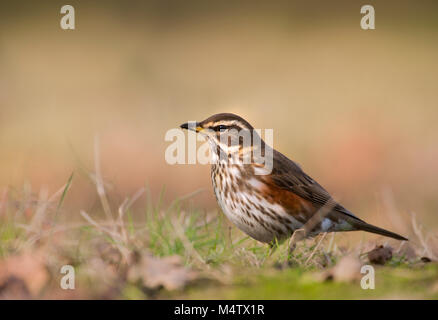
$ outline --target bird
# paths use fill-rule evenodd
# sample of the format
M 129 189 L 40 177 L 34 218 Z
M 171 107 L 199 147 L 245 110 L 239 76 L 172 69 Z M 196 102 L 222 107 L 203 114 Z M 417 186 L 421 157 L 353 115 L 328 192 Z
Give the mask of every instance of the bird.
M 303 232 L 302 238 L 311 238 L 323 233 L 351 231 L 365 231 L 404 241 L 409 240 L 398 234 L 370 224 L 359 218 L 336 201 L 321 185 L 302 170 L 301 166 L 267 144 L 261 138 L 257 130 L 252 127 L 250 123 L 238 115 L 230 113 L 219 113 L 199 122 L 190 122 L 182 124 L 180 128 L 193 131 L 203 136 L 209 143 L 211 154 L 211 177 L 214 193 L 218 203 L 226 217 L 239 229 L 257 241 L 270 244 L 290 238 L 298 229 Z

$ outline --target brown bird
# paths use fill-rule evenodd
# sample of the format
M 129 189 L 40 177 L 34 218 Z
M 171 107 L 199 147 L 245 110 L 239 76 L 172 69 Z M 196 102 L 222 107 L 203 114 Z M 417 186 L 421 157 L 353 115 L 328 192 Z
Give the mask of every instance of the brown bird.
M 320 233 L 328 232 L 349 231 L 361 230 L 401 240 L 408 240 L 397 234 L 369 224 L 357 217 L 351 212 L 335 201 L 325 189 L 307 174 L 294 162 L 265 143 L 254 128 L 244 119 L 236 115 L 228 113 L 220 113 L 212 116 L 201 122 L 183 124 L 180 128 L 196 131 L 207 139 L 210 145 L 212 157 L 211 176 L 215 195 L 222 210 L 229 220 L 241 230 L 256 240 L 266 243 L 271 243 L 276 239 L 281 241 L 289 237 L 298 229 L 304 230 L 304 237 L 312 237 Z

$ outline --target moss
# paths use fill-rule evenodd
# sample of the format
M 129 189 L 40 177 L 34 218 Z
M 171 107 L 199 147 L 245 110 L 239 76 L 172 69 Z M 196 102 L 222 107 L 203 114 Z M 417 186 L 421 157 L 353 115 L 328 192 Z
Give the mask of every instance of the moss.
M 250 279 L 242 276 L 237 278 L 233 285 L 207 289 L 201 291 L 193 290 L 187 292 L 185 298 L 204 299 L 389 299 L 394 298 L 433 299 L 438 298 L 438 289 L 433 287 L 438 284 L 438 265 L 431 265 L 419 268 L 389 267 L 376 268 L 376 276 L 375 289 L 365 290 L 361 288 L 359 280 L 348 283 L 329 281 L 321 281 L 317 273 L 297 268 L 288 269 L 280 271 L 265 270 Z

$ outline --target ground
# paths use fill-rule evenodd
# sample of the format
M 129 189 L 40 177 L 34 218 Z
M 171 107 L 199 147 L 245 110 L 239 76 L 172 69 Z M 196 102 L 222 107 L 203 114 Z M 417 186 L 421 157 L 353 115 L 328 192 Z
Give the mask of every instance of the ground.
M 204 212 L 187 207 L 183 198 L 164 208 L 160 203 L 143 208 L 134 208 L 134 201 L 148 193 L 143 188 L 115 208 L 105 192 L 98 193 L 102 204 L 93 214 L 80 211 L 81 220 L 77 221 L 59 219 L 59 215 L 66 215 L 69 209 L 63 209 L 63 203 L 71 183 L 72 179 L 57 193 L 34 200 L 15 200 L 12 193 L 2 208 L 0 234 L 0 297 L 5 298 L 32 298 L 67 299 L 88 298 L 121 299 L 389 299 L 397 298 L 438 299 L 438 267 L 432 235 L 425 237 L 421 228 L 415 223 L 413 228 L 418 233 L 408 242 L 388 241 L 383 238 L 348 244 L 349 235 L 327 234 L 296 243 L 292 251 L 289 241 L 274 244 L 272 248 L 248 237 L 228 223 L 221 212 Z M 60 269 L 65 265 L 71 265 L 75 275 L 69 283 L 74 283 L 74 290 L 60 288 L 70 274 Z M 360 271 L 363 266 L 372 266 L 374 289 L 361 287 L 369 285 L 369 269 Z

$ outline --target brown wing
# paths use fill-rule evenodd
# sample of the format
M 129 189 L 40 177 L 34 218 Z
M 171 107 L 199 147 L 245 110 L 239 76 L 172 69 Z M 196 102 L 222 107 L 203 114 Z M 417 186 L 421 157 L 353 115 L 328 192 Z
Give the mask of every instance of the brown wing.
M 322 220 L 314 215 L 320 207 L 326 206 L 333 208 L 325 216 L 335 222 L 342 220 L 346 221 L 352 228 L 343 231 L 354 230 L 361 230 L 386 236 L 401 240 L 409 240 L 400 235 L 390 231 L 371 225 L 360 219 L 348 210 L 336 202 L 325 189 L 305 173 L 299 166 L 282 154 L 274 150 L 273 157 L 273 171 L 270 176 L 270 182 L 282 190 L 286 190 L 291 193 L 291 198 L 296 203 L 298 197 L 304 200 L 298 200 L 303 208 L 303 202 L 310 202 L 316 209 L 312 212 L 306 211 L 316 223 Z
M 279 188 L 289 191 L 310 202 L 318 209 L 326 205 L 332 208 L 331 212 L 335 213 L 336 212 L 362 222 L 364 222 L 348 210 L 335 201 L 325 189 L 309 176 L 295 163 L 279 152 L 274 150 L 273 157 L 274 161 L 272 174 L 270 176 L 271 181 Z M 338 216 L 330 214 L 331 218 L 339 218 Z

